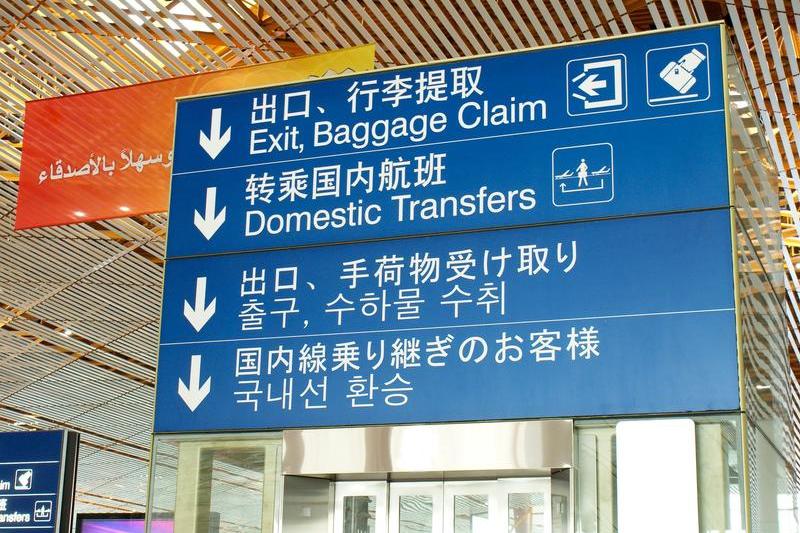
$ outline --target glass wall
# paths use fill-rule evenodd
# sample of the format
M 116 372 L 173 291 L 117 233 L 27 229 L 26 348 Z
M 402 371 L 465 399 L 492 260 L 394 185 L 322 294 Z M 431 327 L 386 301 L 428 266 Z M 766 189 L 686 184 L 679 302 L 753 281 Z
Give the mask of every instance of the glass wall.
M 695 450 L 700 533 L 741 533 L 745 531 L 743 462 L 741 450 L 741 430 L 738 416 L 695 417 L 691 419 L 695 422 Z M 580 533 L 617 533 L 619 529 L 618 519 L 617 466 L 617 420 L 575 421 L 575 490 L 575 532 Z M 658 466 L 658 457 L 653 457 L 653 465 Z M 669 510 L 669 502 L 665 502 L 665 511 Z
M 747 428 L 748 468 L 750 482 L 749 491 L 750 497 L 751 533 L 794 533 L 798 531 L 797 509 L 791 479 L 792 467 L 788 460 L 781 454 L 776 446 L 762 432 L 760 426 L 750 422 Z
M 159 436 L 155 437 L 149 499 L 150 519 L 172 521 L 175 533 L 277 533 L 276 506 L 281 506 L 281 433 L 253 435 Z M 691 459 L 697 474 L 697 518 L 700 533 L 744 533 L 746 529 L 745 474 L 749 479 L 749 516 L 752 533 L 796 533 L 796 508 L 787 466 L 771 441 L 752 423 L 746 429 L 748 464 L 746 472 L 742 449 L 742 418 L 739 414 L 670 418 L 692 420 L 694 430 L 694 450 Z M 553 521 L 553 532 L 566 533 L 569 529 L 569 492 L 571 487 L 574 528 L 575 533 L 622 533 L 620 516 L 618 456 L 624 440 L 620 435 L 620 422 L 630 424 L 642 419 L 575 420 L 572 485 L 564 478 L 563 494 L 553 484 L 553 496 L 547 510 Z M 327 529 L 333 494 L 329 480 L 297 478 L 300 499 L 294 502 L 290 496 L 283 521 L 300 527 L 293 530 L 308 532 Z M 509 500 L 509 529 L 536 529 L 536 514 L 528 511 L 542 505 L 528 496 L 512 495 Z M 476 529 L 486 511 L 485 503 L 464 492 L 453 523 L 462 530 Z M 375 511 L 369 502 L 353 499 L 345 509 L 355 530 L 371 530 L 375 523 Z M 670 480 L 662 467 L 670 462 L 660 460 L 669 452 L 644 444 L 639 453 L 652 453 L 653 477 L 643 476 L 644 484 L 659 483 L 659 467 L 664 485 Z M 405 498 L 399 503 L 404 517 L 412 509 L 427 509 L 427 500 Z M 665 500 L 664 512 L 676 509 Z M 640 468 L 651 468 L 645 460 Z M 530 516 L 530 525 L 523 519 Z
M 174 521 L 174 533 L 271 533 L 275 530 L 275 500 L 279 492 L 281 448 L 281 434 L 208 436 L 157 436 L 154 443 L 150 496 L 150 520 L 154 519 Z

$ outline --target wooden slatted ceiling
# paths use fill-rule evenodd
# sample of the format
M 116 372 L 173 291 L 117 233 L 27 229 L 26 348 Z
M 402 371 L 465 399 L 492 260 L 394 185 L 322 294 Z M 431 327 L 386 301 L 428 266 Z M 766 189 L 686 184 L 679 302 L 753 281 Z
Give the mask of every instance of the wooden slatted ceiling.
M 800 3 L 790 0 L 163 0 L 3 0 L 0 9 L 0 181 L 0 430 L 28 427 L 70 427 L 84 432 L 86 442 L 79 479 L 79 511 L 142 509 L 150 427 L 166 215 L 153 215 L 17 233 L 12 230 L 17 188 L 13 180 L 19 168 L 26 100 L 69 94 L 331 50 L 364 43 L 377 42 L 377 67 L 381 67 L 593 38 L 720 19 L 727 20 L 776 163 L 781 185 L 789 357 L 796 375 L 800 375 L 800 240 L 798 111 L 800 88 Z M 793 379 L 793 407 L 797 409 L 800 395 Z

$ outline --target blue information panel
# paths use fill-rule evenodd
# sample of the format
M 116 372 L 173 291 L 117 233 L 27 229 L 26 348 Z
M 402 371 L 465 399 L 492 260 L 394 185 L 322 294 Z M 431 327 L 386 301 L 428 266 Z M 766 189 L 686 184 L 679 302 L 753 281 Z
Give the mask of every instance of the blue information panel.
M 64 485 L 65 465 L 70 461 L 74 469 L 74 458 L 67 462 L 67 433 L 62 431 L 49 431 L 45 432 L 28 432 L 0 433 L 0 531 L 23 531 L 56 532 L 61 530 L 60 525 L 62 502 L 62 496 L 71 499 L 71 488 L 68 495 L 63 493 Z M 66 516 L 66 530 L 69 530 L 70 516 Z M 71 513 L 71 504 L 66 507 Z
M 407 68 L 180 101 L 178 105 L 167 256 L 176 257 L 475 229 L 482 229 L 627 215 L 729 206 L 723 65 L 722 26 L 712 25 L 692 29 Z
M 212 430 L 547 417 L 734 409 L 738 407 L 736 339 L 729 209 L 703 211 L 362 243 L 174 260 L 167 263 L 157 393 L 156 431 Z

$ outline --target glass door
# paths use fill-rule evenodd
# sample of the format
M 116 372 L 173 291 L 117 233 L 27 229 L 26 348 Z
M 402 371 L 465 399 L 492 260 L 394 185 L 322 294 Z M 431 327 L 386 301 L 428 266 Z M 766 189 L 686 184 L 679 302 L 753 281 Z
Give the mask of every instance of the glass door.
M 552 533 L 552 516 L 550 478 L 510 478 L 493 481 L 465 482 L 450 482 L 444 484 L 444 533 Z
M 554 499 L 550 478 L 509 478 L 486 481 L 422 482 L 407 483 L 365 482 L 340 482 L 335 484 L 334 533 L 567 533 L 567 495 L 562 499 L 558 490 Z M 556 517 L 556 531 L 553 525 Z
M 440 482 L 423 482 L 405 483 L 396 482 L 390 484 L 389 509 L 389 533 L 442 533 L 443 521 L 442 513 L 443 503 L 443 492 L 444 484 Z
M 387 533 L 387 484 L 383 482 L 339 482 L 335 484 L 334 513 L 334 533 Z

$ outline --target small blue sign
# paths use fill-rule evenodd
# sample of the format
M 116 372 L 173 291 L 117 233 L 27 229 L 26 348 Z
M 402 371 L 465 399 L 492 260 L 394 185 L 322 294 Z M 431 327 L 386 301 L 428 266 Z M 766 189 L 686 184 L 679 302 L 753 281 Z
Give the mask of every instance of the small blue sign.
M 734 409 L 738 407 L 738 378 L 729 209 L 343 245 L 171 260 L 166 266 L 157 395 L 156 432 L 522 418 Z
M 168 258 L 428 234 L 721 207 L 730 205 L 721 29 L 716 25 L 605 41 L 445 62 L 178 101 L 167 254 Z M 592 152 L 584 174 L 580 160 L 568 162 L 579 146 Z M 660 104 L 683 102 L 678 108 Z
M 569 115 L 576 115 L 624 110 L 627 106 L 627 60 L 624 54 L 614 54 L 607 56 L 575 59 L 567 62 L 568 111 Z
M 60 530 L 60 519 L 58 511 L 62 497 L 66 440 L 66 433 L 61 431 L 49 431 L 45 432 L 26 432 L 0 433 L 0 531 L 24 531 L 31 530 L 55 533 Z
M 711 88 L 710 64 L 713 60 L 710 56 L 708 44 L 703 41 L 684 45 L 654 48 L 647 51 L 646 56 L 647 84 L 647 101 L 650 106 L 659 106 L 706 101 L 710 96 Z

